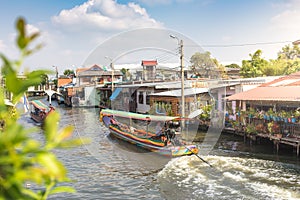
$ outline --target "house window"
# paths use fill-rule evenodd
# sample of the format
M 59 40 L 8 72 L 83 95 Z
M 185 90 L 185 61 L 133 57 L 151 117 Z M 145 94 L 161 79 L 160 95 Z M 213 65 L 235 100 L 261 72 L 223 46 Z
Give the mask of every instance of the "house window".
M 138 98 L 139 104 L 144 104 L 144 101 L 143 92 L 139 92 L 139 94 Z
M 104 82 L 103 78 L 97 78 L 97 82 L 101 84 Z
M 148 95 L 152 92 L 146 92 L 146 105 L 150 105 L 150 96 Z

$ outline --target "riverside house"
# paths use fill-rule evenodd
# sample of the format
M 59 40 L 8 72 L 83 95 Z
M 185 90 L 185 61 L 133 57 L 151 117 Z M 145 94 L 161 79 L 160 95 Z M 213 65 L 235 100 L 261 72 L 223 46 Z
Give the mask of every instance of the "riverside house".
M 113 74 L 111 70 L 109 71 L 104 68 L 96 64 L 92 66 L 85 68 L 78 68 L 76 71 L 76 84 L 72 90 L 72 106 L 79 106 L 96 107 L 100 106 L 103 102 L 107 102 L 107 100 L 111 94 L 112 74 L 114 77 L 114 84 L 119 84 L 122 80 L 122 73 L 118 70 L 114 70 Z
M 263 84 L 256 88 L 227 97 L 228 104 L 232 104 L 228 108 L 233 108 L 232 105 L 235 105 L 235 112 L 229 109 L 228 117 L 237 113 L 236 118 L 227 119 L 227 129 L 232 129 L 236 132 L 242 132 L 254 140 L 258 137 L 272 139 L 278 150 L 280 145 L 287 145 L 296 147 L 297 155 L 299 155 L 300 145 L 300 71 L 286 76 L 280 77 L 272 81 Z

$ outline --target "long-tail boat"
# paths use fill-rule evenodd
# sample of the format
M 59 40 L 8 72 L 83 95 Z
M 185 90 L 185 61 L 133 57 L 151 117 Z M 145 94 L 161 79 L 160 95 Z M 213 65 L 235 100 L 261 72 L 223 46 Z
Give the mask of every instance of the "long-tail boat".
M 49 114 L 50 113 L 54 111 L 55 109 L 54 107 L 50 105 L 50 106 L 45 105 L 42 101 L 38 100 L 33 100 L 31 101 L 30 102 L 30 115 L 33 120 L 38 123 L 43 123 L 46 118 Z
M 106 109 L 103 109 L 100 113 L 100 120 L 109 130 L 112 135 L 122 140 L 152 152 L 155 152 L 162 155 L 173 157 L 196 154 L 198 153 L 198 147 L 194 144 L 187 144 L 187 142 L 182 140 L 179 132 L 181 119 L 177 117 L 164 116 L 148 115 L 129 112 Z M 156 125 L 156 128 L 153 127 Z

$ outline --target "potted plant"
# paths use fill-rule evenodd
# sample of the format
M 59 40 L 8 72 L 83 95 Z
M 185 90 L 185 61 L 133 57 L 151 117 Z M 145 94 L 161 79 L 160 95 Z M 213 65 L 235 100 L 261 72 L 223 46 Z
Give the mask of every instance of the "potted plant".
M 267 125 L 267 127 L 269 134 L 273 135 L 280 138 L 282 137 L 282 134 L 280 132 L 280 127 L 278 123 L 271 121 L 273 122 L 269 122 Z
M 255 112 L 254 108 L 251 107 L 248 112 L 248 116 L 250 119 L 254 117 L 256 112 Z
M 246 127 L 246 133 L 249 134 L 257 134 L 257 132 L 256 127 L 252 124 L 247 124 Z
M 288 121 L 287 116 L 287 112 L 285 110 L 281 110 L 280 113 L 280 115 L 284 122 L 287 123 Z

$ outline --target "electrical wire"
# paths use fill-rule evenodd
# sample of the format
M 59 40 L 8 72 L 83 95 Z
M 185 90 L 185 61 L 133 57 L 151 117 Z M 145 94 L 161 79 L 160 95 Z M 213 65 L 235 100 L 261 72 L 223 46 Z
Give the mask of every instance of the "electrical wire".
M 287 43 L 292 43 L 292 41 L 279 41 L 277 42 L 265 42 L 249 43 L 234 44 L 222 45 L 217 45 L 219 44 L 213 45 L 201 45 L 201 47 L 238 47 L 247 46 L 264 45 L 271 45 Z M 184 45 L 184 47 L 195 47 L 199 45 L 197 45 Z

